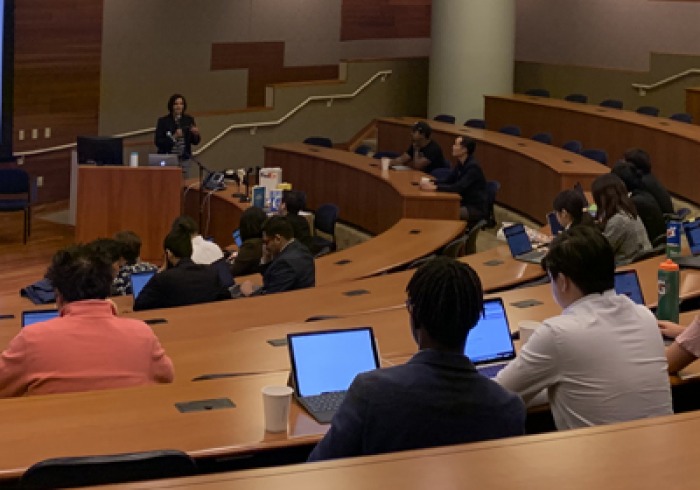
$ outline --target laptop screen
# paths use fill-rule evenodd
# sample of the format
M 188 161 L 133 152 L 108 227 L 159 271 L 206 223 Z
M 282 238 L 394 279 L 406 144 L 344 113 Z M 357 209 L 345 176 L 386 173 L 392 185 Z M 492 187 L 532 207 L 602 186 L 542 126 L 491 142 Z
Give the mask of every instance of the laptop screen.
M 555 236 L 565 229 L 561 225 L 559 221 L 556 216 L 556 213 L 553 211 L 547 214 L 547 220 L 550 227 L 551 236 Z
M 504 234 L 512 255 L 515 257 L 530 252 L 532 248 L 530 240 L 526 232 L 524 225 L 519 222 L 508 227 L 504 228 Z
M 465 350 L 465 355 L 475 364 L 515 358 L 515 351 L 503 302 L 500 298 L 484 300 L 484 315 L 473 329 L 469 332 Z
M 631 300 L 637 304 L 644 305 L 645 303 L 643 295 L 638 278 L 636 270 L 628 270 L 626 271 L 621 271 L 615 272 L 614 281 L 614 288 L 617 294 L 627 295 Z
M 700 254 L 700 221 L 695 221 L 682 223 L 690 249 L 692 254 L 696 255 Z
M 243 243 L 241 237 L 240 233 L 240 229 L 236 229 L 233 233 L 232 235 L 235 243 L 237 247 L 241 247 Z
M 134 299 L 136 299 L 140 293 L 143 288 L 148 282 L 155 274 L 155 271 L 149 271 L 143 272 L 132 273 L 131 276 L 132 287 Z
M 42 322 L 58 317 L 59 313 L 57 309 L 52 309 L 48 310 L 22 311 L 22 328 L 32 324 Z
M 357 374 L 379 368 L 379 362 L 373 334 L 371 327 L 361 327 L 356 329 L 288 334 L 288 346 L 297 395 L 301 397 L 317 395 L 325 392 L 346 391 Z

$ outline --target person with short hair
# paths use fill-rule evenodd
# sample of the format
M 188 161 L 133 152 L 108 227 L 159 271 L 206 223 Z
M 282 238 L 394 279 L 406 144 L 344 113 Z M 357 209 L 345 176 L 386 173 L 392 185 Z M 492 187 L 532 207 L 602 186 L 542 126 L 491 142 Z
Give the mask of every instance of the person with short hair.
M 224 255 L 221 249 L 216 243 L 206 240 L 199 233 L 199 227 L 194 219 L 186 215 L 182 215 L 173 221 L 172 230 L 179 229 L 185 231 L 190 235 L 192 243 L 192 252 L 191 259 L 196 264 L 210 264 L 218 260 L 222 259 Z
M 120 268 L 113 282 L 112 289 L 113 294 L 118 295 L 126 295 L 134 293 L 131 281 L 131 275 L 135 273 L 154 271 L 155 273 L 158 269 L 157 265 L 146 262 L 140 260 L 140 252 L 142 243 L 140 238 L 134 231 L 125 230 L 116 233 L 114 239 L 121 244 L 123 257 L 125 262 Z
M 150 327 L 140 320 L 118 317 L 114 306 L 108 299 L 112 282 L 112 264 L 109 257 L 92 247 L 82 245 L 69 247 L 55 253 L 46 275 L 55 287 L 57 308 L 61 311 L 59 317 L 23 328 L 0 355 L 0 397 L 63 393 L 126 387 L 155 383 L 171 383 L 174 376 L 173 366 Z
M 182 306 L 210 302 L 230 298 L 230 294 L 227 288 L 222 285 L 217 270 L 213 267 L 203 264 L 196 264 L 191 260 L 192 250 L 191 234 L 184 225 L 179 225 L 166 236 L 163 246 L 165 251 L 166 269 L 153 276 L 143 288 L 134 302 L 133 311 Z
M 327 433 L 310 454 L 309 461 L 315 461 L 471 442 L 521 435 L 524 431 L 525 408 L 521 399 L 479 373 L 464 353 L 469 333 L 483 313 L 483 295 L 481 283 L 475 271 L 468 265 L 446 257 L 438 257 L 427 262 L 416 271 L 408 284 L 406 305 L 410 320 L 410 331 L 420 350 L 405 364 L 366 372 L 355 377 Z
M 638 169 L 633 165 L 626 161 L 620 161 L 614 165 L 612 172 L 622 180 L 645 228 L 649 241 L 653 243 L 663 237 L 665 243 L 666 229 L 666 223 L 662 212 L 657 202 L 651 193 L 647 191 L 642 182 L 642 177 Z
M 633 202 L 628 196 L 623 182 L 617 175 L 610 173 L 597 177 L 592 183 L 592 194 L 597 207 L 596 219 L 602 228 L 603 233 L 610 243 L 615 253 L 615 260 L 618 265 L 626 264 L 632 262 L 638 254 L 648 251 L 652 248 L 643 223 L 639 217 L 637 210 Z
M 673 214 L 674 210 L 672 200 L 668 191 L 655 176 L 651 173 L 651 160 L 647 152 L 639 148 L 633 148 L 626 151 L 623 156 L 624 160 L 632 164 L 640 171 L 642 182 L 645 188 L 656 200 L 663 214 Z
M 311 287 L 315 286 L 315 267 L 314 258 L 306 247 L 294 239 L 292 228 L 287 219 L 281 216 L 274 216 L 266 220 L 263 226 L 263 237 L 264 249 L 262 263 L 263 283 L 262 287 L 256 287 L 250 281 L 246 281 L 240 285 L 240 291 L 243 296 L 277 293 Z
M 488 218 L 488 200 L 486 180 L 482 168 L 474 157 L 476 142 L 470 138 L 463 136 L 455 139 L 451 154 L 458 160 L 451 172 L 444 181 L 432 182 L 421 182 L 420 186 L 421 190 L 457 193 L 460 197 L 460 218 L 473 224 L 480 220 Z
M 431 139 L 432 130 L 426 121 L 418 121 L 411 128 L 411 132 L 412 144 L 404 153 L 391 161 L 390 166 L 408 166 L 416 170 L 420 170 L 429 174 L 437 169 L 446 167 L 445 159 L 441 148 L 436 142 Z
M 496 380 L 506 388 L 522 396 L 527 404 L 541 391 L 546 391 L 556 427 L 561 430 L 619 422 L 673 413 L 664 347 L 654 315 L 644 306 L 636 304 L 625 295 L 618 295 L 614 289 L 615 258 L 608 240 L 598 231 L 588 226 L 578 226 L 562 232 L 553 240 L 542 264 L 551 281 L 552 296 L 563 310 L 561 315 L 547 319 L 536 329 L 519 353 L 497 376 Z
M 306 206 L 306 197 L 303 192 L 295 190 L 284 190 L 282 195 L 280 215 L 285 216 L 293 229 L 294 238 L 305 246 L 313 253 L 317 253 L 313 246 L 313 241 L 308 220 L 299 214 Z
M 567 189 L 558 193 L 553 202 L 553 209 L 558 222 L 565 229 L 581 225 L 588 226 L 595 226 L 595 222 L 586 209 L 586 204 L 585 196 L 579 191 L 572 189 Z

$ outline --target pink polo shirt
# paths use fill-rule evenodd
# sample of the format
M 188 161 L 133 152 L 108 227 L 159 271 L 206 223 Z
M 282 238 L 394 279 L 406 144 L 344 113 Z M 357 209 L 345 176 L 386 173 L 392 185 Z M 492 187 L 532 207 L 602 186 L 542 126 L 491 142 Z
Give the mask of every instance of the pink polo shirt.
M 59 318 L 26 326 L 0 355 L 0 397 L 74 392 L 135 386 L 153 383 L 165 383 L 172 382 L 174 375 L 173 365 L 150 327 L 140 320 L 117 317 L 111 303 L 103 300 L 84 300 L 70 303 L 64 306 Z

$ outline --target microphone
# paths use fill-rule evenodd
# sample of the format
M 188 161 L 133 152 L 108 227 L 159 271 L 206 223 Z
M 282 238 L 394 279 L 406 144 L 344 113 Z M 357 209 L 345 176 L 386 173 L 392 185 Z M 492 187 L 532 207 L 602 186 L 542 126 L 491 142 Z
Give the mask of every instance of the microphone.
M 174 142 L 178 141 L 177 140 L 174 136 L 171 131 L 167 131 L 166 135 Z

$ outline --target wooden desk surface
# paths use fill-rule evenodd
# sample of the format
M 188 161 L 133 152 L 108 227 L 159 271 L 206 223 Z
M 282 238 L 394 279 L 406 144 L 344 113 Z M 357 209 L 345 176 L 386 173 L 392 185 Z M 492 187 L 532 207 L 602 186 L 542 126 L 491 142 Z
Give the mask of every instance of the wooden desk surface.
M 564 488 L 572 490 L 609 489 L 655 489 L 660 488 L 697 489 L 697 472 L 695 463 L 700 455 L 700 412 L 655 418 L 613 425 L 477 443 L 309 464 L 207 475 L 197 477 L 126 484 L 120 487 L 141 489 L 176 488 L 259 490 L 373 489 L 381 490 L 396 488 L 421 490 L 478 488 L 501 489 L 539 489 Z
M 481 164 L 487 179 L 500 181 L 501 187 L 497 195 L 497 202 L 527 215 L 537 222 L 544 223 L 546 214 L 552 209 L 553 198 L 562 190 L 572 188 L 578 181 L 587 190 L 596 177 L 610 171 L 606 167 L 590 160 L 557 147 L 492 131 L 430 121 L 433 132 L 431 138 L 440 145 L 446 158 L 452 161 L 451 148 L 456 137 L 465 135 L 477 140 L 476 158 Z M 378 147 L 380 151 L 391 151 L 404 152 L 410 143 L 410 128 L 417 118 L 398 117 L 378 119 Z
M 340 220 L 349 222 L 374 234 L 380 234 L 402 218 L 448 219 L 454 220 L 459 218 L 459 197 L 452 194 L 420 191 L 417 184 L 423 173 L 415 171 L 380 171 L 378 160 L 346 151 L 312 146 L 301 143 L 286 143 L 265 147 L 265 167 L 282 167 L 283 178 L 293 184 L 294 188 L 306 192 L 309 209 L 316 209 L 324 203 L 335 203 L 340 208 Z
M 695 163 L 700 152 L 700 127 L 660 117 L 645 116 L 632 111 L 620 110 L 570 102 L 558 99 L 516 95 L 485 96 L 485 116 L 489 128 L 496 129 L 509 124 L 519 125 L 527 137 L 544 130 L 553 134 L 553 145 L 561 146 L 567 140 L 580 140 L 586 148 L 600 148 L 608 151 L 609 165 L 620 159 L 627 149 L 636 147 L 643 148 L 650 154 L 653 172 L 669 191 L 695 203 L 700 202 L 697 190 L 697 183 L 700 179 L 700 167 Z

